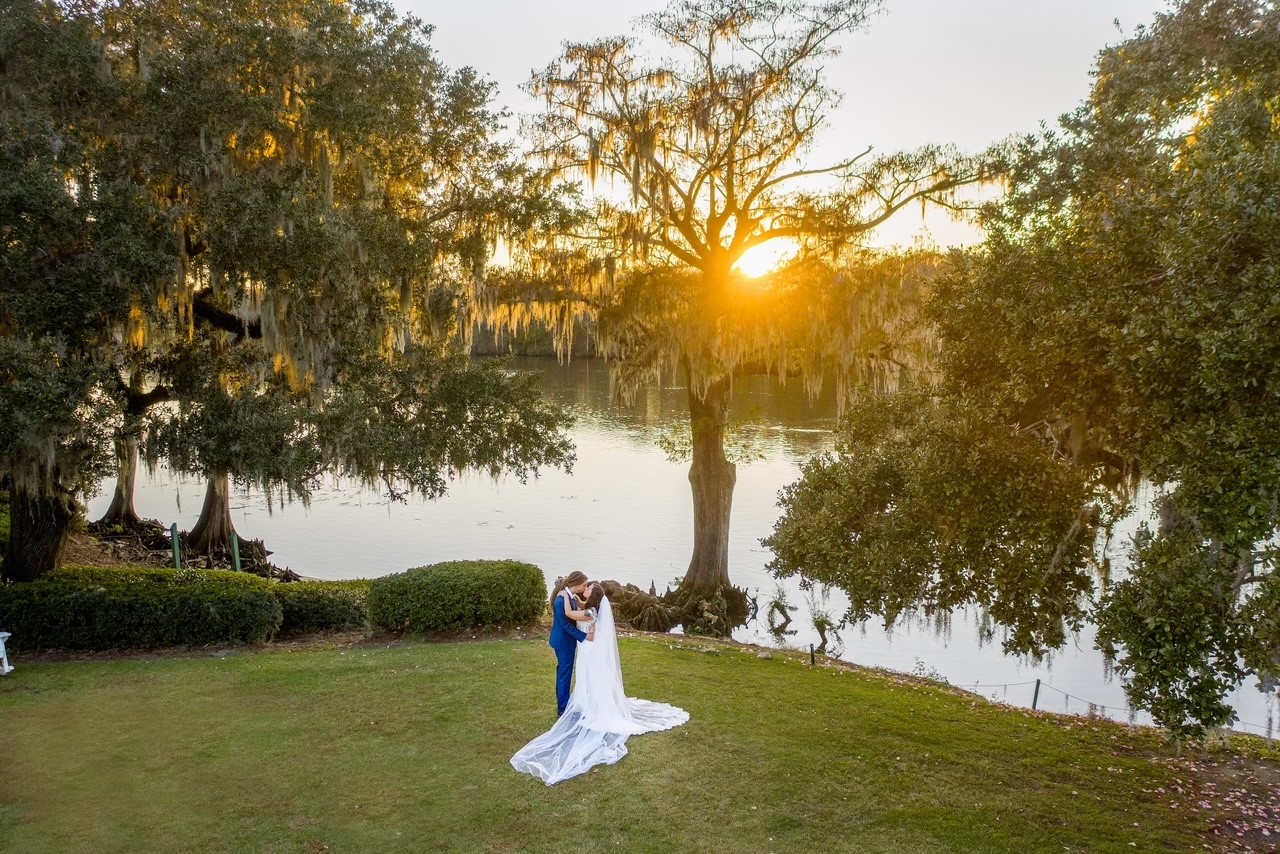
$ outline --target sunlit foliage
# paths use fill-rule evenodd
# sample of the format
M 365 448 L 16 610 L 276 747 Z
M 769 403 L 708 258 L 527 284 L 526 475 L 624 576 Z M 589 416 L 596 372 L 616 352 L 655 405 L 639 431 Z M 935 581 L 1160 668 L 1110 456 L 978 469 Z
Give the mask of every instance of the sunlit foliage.
M 434 496 L 444 477 L 470 465 L 525 474 L 542 464 L 566 464 L 563 419 L 502 370 L 472 370 L 454 355 L 466 342 L 462 299 L 502 229 L 526 229 L 561 207 L 544 179 L 518 163 L 508 145 L 496 141 L 502 118 L 487 105 L 493 88 L 472 70 L 449 71 L 429 45 L 430 28 L 376 0 L 233 0 L 229 2 L 124 2 L 85 6 L 22 1 L 4 18 L 2 83 L 15 108 L 5 112 L 5 190 L 22 197 L 2 213 L 11 255 L 1 316 L 9 352 L 31 352 L 61 390 L 44 395 L 61 409 L 26 407 L 9 438 L 36 450 L 4 462 L 18 489 L 71 497 L 101 477 L 105 441 L 114 427 L 132 442 L 153 419 L 149 456 L 168 458 L 178 470 L 208 475 L 225 512 L 226 481 L 305 491 L 320 471 L 332 470 Z M 427 395 L 440 430 L 466 433 L 464 440 L 433 437 L 429 446 L 377 444 L 391 458 L 338 452 L 360 440 L 359 428 L 386 429 L 357 413 L 341 428 L 327 415 L 326 429 L 343 440 L 322 441 L 315 423 L 346 377 L 366 381 L 378 369 L 413 388 L 455 388 L 446 399 Z M 24 567 L 11 549 L 5 573 L 38 574 L 50 561 Z M 512 409 L 505 418 L 478 419 L 507 394 Z M 75 459 L 58 448 L 82 437 L 86 452 Z M 474 408 L 455 391 L 461 387 L 478 392 Z M 86 418 L 90 403 L 106 410 Z
M 822 69 L 847 34 L 866 27 L 881 6 L 874 0 L 845 0 L 821 4 L 784 0 L 712 0 L 675 3 L 638 21 L 641 34 L 566 45 L 562 55 L 532 78 L 529 88 L 546 106 L 528 125 L 536 155 L 558 174 L 587 180 L 598 193 L 584 222 L 516 254 L 511 275 L 489 279 L 485 319 L 510 329 L 537 321 L 554 328 L 565 351 L 578 316 L 592 318 L 602 354 L 615 361 L 615 387 L 623 398 L 665 373 L 679 375 L 689 386 L 695 526 L 694 552 L 685 582 L 691 588 L 712 589 L 727 585 L 727 533 L 735 470 L 724 454 L 724 432 L 733 379 L 745 372 L 771 371 L 784 378 L 800 373 L 812 387 L 833 367 L 841 393 L 864 377 L 894 384 L 914 359 L 903 343 L 899 295 L 911 296 L 921 286 L 912 274 L 931 265 L 920 260 L 885 264 L 859 250 L 867 232 L 907 204 L 954 204 L 954 190 L 982 176 L 981 163 L 935 147 L 892 155 L 859 148 L 837 164 L 810 165 L 811 147 L 840 95 L 827 86 Z M 773 275 L 749 279 L 734 266 L 753 249 L 783 239 L 797 249 L 788 266 Z
M 1000 616 L 1018 650 L 1054 645 L 1051 631 L 1029 645 L 1026 630 L 1052 615 L 1074 623 L 1080 610 L 1053 592 L 1053 582 L 1068 570 L 1084 580 L 1095 563 L 1102 583 L 1093 607 L 1102 649 L 1114 656 L 1132 702 L 1177 732 L 1192 733 L 1233 719 L 1223 696 L 1251 673 L 1271 687 L 1280 671 L 1280 618 L 1275 546 L 1280 529 L 1280 48 L 1280 7 L 1248 0 L 1188 0 L 1100 57 L 1091 98 L 1056 129 L 1025 141 L 1011 167 L 1009 196 L 986 213 L 987 241 L 956 261 L 953 274 L 942 277 L 928 311 L 941 336 L 943 377 L 935 417 L 895 425 L 896 434 L 851 433 L 840 461 L 817 467 L 793 492 L 773 542 L 805 541 L 820 554 L 862 534 L 858 550 L 907 557 L 928 583 L 913 586 L 874 561 L 850 563 L 832 574 L 852 590 L 891 586 L 898 604 L 873 601 L 854 616 L 974 602 L 992 609 L 1000 597 L 1043 597 L 1041 606 Z M 1018 449 L 1039 446 L 1040 479 L 1068 468 L 1091 489 L 1087 500 L 1065 485 L 1051 496 L 1023 488 L 1024 478 L 973 455 L 963 483 L 931 453 L 938 419 L 976 426 L 1005 445 L 1009 459 L 1036 460 Z M 856 519 L 820 532 L 804 517 L 847 501 L 819 481 L 883 453 L 916 484 L 933 479 L 938 494 L 888 493 Z M 977 516 L 993 543 L 974 580 L 947 587 L 942 544 L 922 554 L 907 522 L 958 489 L 969 499 L 932 522 L 970 525 Z M 1102 546 L 1113 523 L 1136 512 L 1134 487 L 1149 482 L 1160 514 L 1132 543 L 1128 571 L 1110 583 L 1107 556 L 1078 550 L 1079 533 L 1062 503 L 1079 503 L 1079 518 L 1102 525 Z M 1056 542 L 1065 550 L 1043 563 L 1044 577 L 1020 571 L 1022 549 Z M 814 565 L 802 548 L 779 550 L 778 569 L 807 574 Z M 963 457 L 970 440 L 958 438 L 951 453 Z

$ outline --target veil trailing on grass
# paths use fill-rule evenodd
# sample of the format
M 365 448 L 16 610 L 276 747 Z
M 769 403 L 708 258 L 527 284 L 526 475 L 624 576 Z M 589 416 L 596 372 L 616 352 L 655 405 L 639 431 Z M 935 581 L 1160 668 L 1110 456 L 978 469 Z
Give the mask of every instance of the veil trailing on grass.
M 597 765 L 617 763 L 627 753 L 626 740 L 631 735 L 669 729 L 685 723 L 689 719 L 688 713 L 671 705 L 626 697 L 624 690 L 614 621 L 609 600 L 605 596 L 598 609 L 594 641 L 580 642 L 577 650 L 575 684 L 568 706 L 551 730 L 533 739 L 512 757 L 511 764 L 519 771 L 533 775 L 551 785 L 581 774 Z

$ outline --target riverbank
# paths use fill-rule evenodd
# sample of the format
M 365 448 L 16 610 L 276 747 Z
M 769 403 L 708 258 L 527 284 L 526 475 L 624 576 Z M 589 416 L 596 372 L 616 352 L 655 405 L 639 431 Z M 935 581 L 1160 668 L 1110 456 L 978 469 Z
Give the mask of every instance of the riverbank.
M 667 424 L 688 423 L 686 389 L 672 382 L 639 396 L 634 407 L 612 405 L 607 366 L 596 359 L 575 359 L 563 365 L 552 359 L 514 359 L 513 368 L 538 372 L 546 395 L 579 416 L 571 432 L 579 456 L 572 474 L 549 470 L 525 483 L 472 472 L 451 483 L 448 494 L 431 502 L 413 498 L 402 505 L 350 482 L 320 484 L 307 506 L 270 501 L 259 491 L 235 494 L 232 518 L 242 538 L 262 540 L 272 552 L 270 561 L 310 577 L 326 579 L 372 578 L 426 564 L 463 559 L 521 559 L 544 568 L 549 581 L 572 570 L 660 591 L 684 577 L 693 538 L 693 511 L 686 464 L 669 462 L 656 443 Z M 845 628 L 828 648 L 833 655 L 865 665 L 933 675 L 1011 703 L 1032 705 L 1035 679 L 1044 680 L 1038 706 L 1083 715 L 1092 707 L 1123 721 L 1130 719 L 1121 678 L 1113 676 L 1095 644 L 1091 625 L 1044 661 L 1031 662 L 1002 654 L 1001 635 L 977 609 L 961 609 L 945 621 L 901 619 L 890 631 L 877 618 Z M 738 468 L 728 548 L 731 581 L 758 597 L 762 612 L 781 590 L 795 610 L 785 643 L 803 649 L 820 643 L 814 620 L 839 621 L 850 603 L 839 589 L 802 589 L 795 579 L 778 580 L 765 568 L 771 554 L 759 545 L 777 519 L 777 492 L 798 478 L 800 465 L 813 454 L 830 449 L 835 399 L 829 383 L 816 407 L 810 408 L 802 385 L 749 376 L 735 386 L 734 419 L 752 425 L 765 458 Z M 206 491 L 203 479 L 184 479 L 163 468 L 139 473 L 135 502 L 140 515 L 189 528 L 194 525 Z M 1273 704 L 1250 679 L 1227 697 L 1248 733 L 1262 733 L 1269 718 L 1279 719 Z M 762 620 L 733 634 L 736 639 L 767 645 L 775 643 Z M 92 520 L 105 513 L 114 486 L 109 479 L 87 513 Z M 1149 721 L 1140 711 L 1134 720 Z
M 0 683 L 0 718 L 6 719 L 5 774 L 0 777 L 0 848 L 25 851 L 352 850 L 564 851 L 567 832 L 574 850 L 790 851 L 794 850 L 993 851 L 1274 850 L 1258 823 L 1280 780 L 1276 765 L 1248 747 L 1179 754 L 1155 731 L 1010 709 L 941 685 L 847 666 L 809 667 L 802 657 L 675 637 L 639 636 L 621 640 L 628 694 L 676 703 L 693 716 L 685 728 L 634 738 L 624 761 L 550 789 L 511 770 L 506 760 L 529 738 L 550 726 L 551 655 L 539 631 L 465 643 L 373 642 L 349 635 L 278 647 L 59 661 L 25 661 Z

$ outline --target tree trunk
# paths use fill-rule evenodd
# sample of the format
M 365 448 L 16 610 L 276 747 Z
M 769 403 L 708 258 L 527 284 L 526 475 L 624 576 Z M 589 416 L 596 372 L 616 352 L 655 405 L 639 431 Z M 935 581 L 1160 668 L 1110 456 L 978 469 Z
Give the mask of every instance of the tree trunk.
M 135 530 L 143 524 L 136 511 L 134 504 L 134 497 L 139 456 L 139 443 L 137 435 L 117 436 L 115 445 L 118 467 L 117 480 L 112 502 L 104 516 L 97 521 L 97 526 L 104 528 L 118 527 L 127 530 Z
M 10 581 L 32 581 L 57 568 L 61 561 L 72 525 L 80 510 L 71 493 L 59 488 L 53 496 L 28 491 L 15 487 L 11 490 L 10 505 L 11 526 L 9 542 L 3 565 L 3 577 Z
M 680 589 L 686 592 L 714 592 L 730 586 L 728 570 L 728 543 L 731 507 L 737 467 L 725 457 L 724 441 L 728 415 L 729 384 L 727 378 L 712 383 L 701 395 L 689 381 L 688 395 L 692 436 L 692 461 L 688 475 L 692 490 L 694 510 L 694 545 L 691 560 Z
M 187 535 L 185 542 L 188 550 L 193 553 L 204 554 L 230 551 L 230 539 L 235 530 L 231 519 L 229 499 L 229 476 L 225 472 L 212 475 L 209 479 L 204 502 L 199 519 L 196 524 Z

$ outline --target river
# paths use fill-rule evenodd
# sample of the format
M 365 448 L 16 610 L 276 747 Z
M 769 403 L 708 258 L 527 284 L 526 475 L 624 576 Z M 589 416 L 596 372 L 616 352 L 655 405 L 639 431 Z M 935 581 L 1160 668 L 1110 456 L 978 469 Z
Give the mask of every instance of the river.
M 685 389 L 672 385 L 641 393 L 630 408 L 611 406 L 606 364 L 583 358 L 562 366 L 552 359 L 516 359 L 513 367 L 540 372 L 546 394 L 571 409 L 577 418 L 572 434 L 578 455 L 571 474 L 551 470 L 526 483 L 474 474 L 459 478 L 442 499 L 398 504 L 349 483 L 326 483 L 307 504 L 271 504 L 258 492 L 240 493 L 233 498 L 233 518 L 241 537 L 265 540 L 275 563 L 308 576 L 329 579 L 373 577 L 443 560 L 510 557 L 539 565 L 551 580 L 572 570 L 661 590 L 684 575 L 692 543 L 692 507 L 686 463 L 670 463 L 656 440 L 685 414 Z M 937 678 L 1005 703 L 1030 707 L 1040 679 L 1037 706 L 1042 709 L 1149 723 L 1147 715 L 1129 713 L 1119 679 L 1110 675 L 1089 626 L 1065 648 L 1039 664 L 1002 654 L 999 634 L 989 637 L 976 610 L 961 610 L 944 627 L 920 621 L 900 623 L 889 632 L 875 620 L 843 630 L 829 651 L 851 662 Z M 831 388 L 810 404 L 799 383 L 783 385 L 769 378 L 753 376 L 734 388 L 733 413 L 752 437 L 756 460 L 739 466 L 730 539 L 730 571 L 733 582 L 758 597 L 761 615 L 780 590 L 794 609 L 789 635 L 778 641 L 761 621 L 735 631 L 735 640 L 806 650 L 818 641 L 812 615 L 825 612 L 838 622 L 847 603 L 838 590 L 802 591 L 793 580 L 781 585 L 764 569 L 771 555 L 758 542 L 774 528 L 778 490 L 797 479 L 803 460 L 831 447 L 836 412 Z M 139 476 L 136 499 L 139 514 L 189 529 L 199 514 L 204 482 L 180 479 L 163 469 Z M 1264 735 L 1278 716 L 1274 706 L 1250 683 L 1232 694 L 1241 730 Z M 106 512 L 111 483 L 89 504 L 90 519 Z

